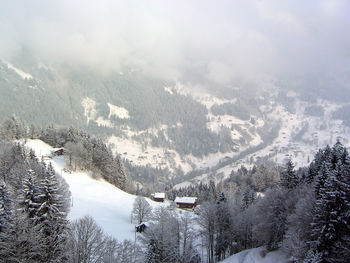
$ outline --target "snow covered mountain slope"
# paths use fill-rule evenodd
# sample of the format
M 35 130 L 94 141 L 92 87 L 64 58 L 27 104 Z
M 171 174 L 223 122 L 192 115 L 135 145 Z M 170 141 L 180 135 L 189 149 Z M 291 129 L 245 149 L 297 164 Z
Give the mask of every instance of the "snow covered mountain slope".
M 288 260 L 281 250 L 270 252 L 266 254 L 266 250 L 264 248 L 260 247 L 260 248 L 245 250 L 233 255 L 225 260 L 221 261 L 223 263 L 286 263 L 289 261 Z
M 279 89 L 275 87 L 269 88 L 270 92 L 255 98 L 260 108 L 254 113 L 254 107 L 250 106 L 242 112 L 234 113 L 215 111 L 215 106 L 241 107 L 240 98 L 227 99 L 204 92 L 197 93 L 189 87 L 178 83 L 173 87 L 164 88 L 170 95 L 179 94 L 188 96 L 205 107 L 207 111 L 206 117 L 208 130 L 220 137 L 225 131 L 232 140 L 233 146 L 227 148 L 223 151 L 219 151 L 201 156 L 195 156 L 191 154 L 184 154 L 177 151 L 169 135 L 172 128 L 182 126 L 181 122 L 171 126 L 163 124 L 149 129 L 139 130 L 124 124 L 119 131 L 119 135 L 115 134 L 109 137 L 108 142 L 114 150 L 119 152 L 123 158 L 133 165 L 158 169 L 168 169 L 168 178 L 178 187 L 194 184 L 200 181 L 206 182 L 210 180 L 219 181 L 229 176 L 232 170 L 236 170 L 243 165 L 250 168 L 256 164 L 262 164 L 275 163 L 283 166 L 290 158 L 297 167 L 306 166 L 319 148 L 325 147 L 327 144 L 332 145 L 338 140 L 348 147 L 350 146 L 350 127 L 344 125 L 342 121 L 334 118 L 334 114 L 343 104 L 336 103 L 320 99 L 310 102 L 303 101 L 298 93 L 292 92 L 283 95 L 286 102 L 282 102 L 278 95 Z M 107 126 L 112 129 L 117 127 L 111 126 L 110 115 L 107 120 L 95 113 L 95 122 L 102 126 Z M 181 173 L 186 174 L 194 170 L 201 171 L 199 176 L 185 180 L 181 180 Z M 151 142 L 155 138 L 165 140 L 169 146 L 155 145 Z
M 136 196 L 127 193 L 119 189 L 103 180 L 98 180 L 94 179 L 88 174 L 84 172 L 76 172 L 68 173 L 64 171 L 65 161 L 63 156 L 58 156 L 51 159 L 46 158 L 47 163 L 51 162 L 56 172 L 62 175 L 68 184 L 72 195 L 72 206 L 69 215 L 70 220 L 78 219 L 86 215 L 91 215 L 102 228 L 106 234 L 112 235 L 120 241 L 126 239 L 133 240 L 135 233 L 134 228 L 135 224 L 130 222 L 130 215 L 133 207 L 133 203 Z M 44 156 L 51 156 L 53 148 L 40 140 L 29 140 L 26 144 L 27 147 L 33 149 L 39 157 Z M 150 205 L 154 208 L 165 204 L 158 203 L 147 199 Z

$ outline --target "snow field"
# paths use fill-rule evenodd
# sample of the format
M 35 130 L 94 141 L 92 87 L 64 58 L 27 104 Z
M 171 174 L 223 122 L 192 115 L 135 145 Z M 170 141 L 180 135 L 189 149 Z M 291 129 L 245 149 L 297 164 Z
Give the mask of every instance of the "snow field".
M 90 120 L 94 120 L 95 119 L 97 114 L 96 107 L 96 102 L 92 99 L 88 97 L 87 97 L 82 100 L 81 104 L 84 109 L 84 115 L 87 119 L 87 124 L 89 124 Z
M 114 116 L 121 119 L 126 119 L 130 118 L 130 116 L 128 110 L 122 107 L 119 107 L 110 103 L 107 103 L 107 104 L 109 108 L 109 112 L 108 119 L 105 119 L 101 116 L 97 116 L 97 112 L 96 108 L 97 104 L 96 101 L 91 98 L 87 97 L 81 101 L 81 104 L 84 109 L 84 115 L 87 119 L 87 125 L 91 120 L 96 122 L 99 126 L 113 127 L 113 125 L 110 120 L 111 117 Z
M 10 63 L 6 62 L 8 69 L 11 69 L 21 77 L 22 79 L 27 80 L 33 79 L 33 76 L 30 74 L 25 72 L 20 69 L 17 68 Z
M 117 150 L 121 157 L 126 159 L 133 163 L 134 165 L 143 166 L 149 165 L 154 168 L 169 168 L 170 171 L 174 171 L 174 169 L 180 167 L 185 173 L 191 171 L 192 169 L 189 163 L 183 162 L 181 158 L 177 152 L 173 150 L 167 150 L 167 152 L 162 148 L 157 147 L 147 146 L 147 149 L 143 149 L 142 144 L 129 138 L 122 138 L 114 136 L 110 136 L 108 143 L 117 146 L 113 148 L 115 154 Z
M 110 103 L 107 103 L 107 104 L 109 108 L 109 114 L 108 118 L 110 119 L 112 116 L 116 116 L 117 118 L 124 119 L 129 119 L 130 117 L 128 110 L 122 107 L 119 107 Z

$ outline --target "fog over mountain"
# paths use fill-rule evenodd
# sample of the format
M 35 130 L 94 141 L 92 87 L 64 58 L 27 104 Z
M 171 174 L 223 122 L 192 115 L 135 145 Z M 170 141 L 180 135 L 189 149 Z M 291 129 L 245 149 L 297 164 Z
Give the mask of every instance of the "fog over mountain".
M 177 1 L 114 1 L 110 0 L 94 1 L 77 0 L 51 1 L 42 0 L 32 1 L 2 1 L 0 12 L 0 57 L 9 61 L 26 52 L 38 61 L 49 65 L 62 63 L 88 66 L 106 73 L 119 71 L 125 67 L 131 67 L 142 71 L 151 76 L 168 80 L 181 80 L 202 83 L 211 83 L 231 87 L 238 83 L 259 83 L 263 80 L 274 80 L 297 84 L 301 82 L 306 86 L 332 82 L 336 85 L 349 89 L 343 82 L 349 79 L 350 41 L 350 4 L 348 0 L 276 1 L 231 1 L 227 0 L 217 1 L 204 0 L 190 1 L 181 0 Z

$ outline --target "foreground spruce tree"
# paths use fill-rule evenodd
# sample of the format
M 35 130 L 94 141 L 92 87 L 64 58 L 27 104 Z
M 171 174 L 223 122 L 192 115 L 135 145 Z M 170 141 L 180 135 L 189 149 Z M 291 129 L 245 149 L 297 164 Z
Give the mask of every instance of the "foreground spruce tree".
M 314 251 L 321 256 L 323 262 L 344 262 L 344 258 L 349 258 L 350 254 L 350 227 L 350 217 L 349 213 L 350 209 L 350 162 L 349 155 L 346 149 L 338 141 L 331 150 L 331 154 L 323 157 L 323 161 L 316 180 L 315 190 L 316 196 L 315 215 L 312 224 L 312 234 L 313 240 L 311 243 Z
M 57 176 L 50 164 L 45 175 L 40 184 L 41 191 L 40 200 L 41 205 L 38 211 L 38 219 L 39 221 L 43 247 L 42 256 L 44 262 L 65 262 L 67 259 L 65 255 L 65 244 L 67 241 L 67 228 L 68 222 L 66 218 L 67 205 L 62 194 Z
M 19 144 L 11 145 L 13 146 L 0 148 L 0 160 L 2 176 L 0 186 L 0 262 L 13 263 L 23 262 L 30 263 L 66 262 L 67 230 L 66 228 L 68 223 L 66 218 L 69 207 L 70 196 L 67 186 L 61 177 L 55 173 L 51 165 L 46 167 L 44 163 L 38 161 L 33 152 L 27 153 L 23 146 Z
M 8 190 L 6 185 L 4 182 L 0 181 L 0 233 L 5 232 L 8 227 L 10 220 L 12 217 L 12 211 L 10 195 L 9 190 Z
M 225 197 L 224 193 L 221 193 L 216 203 L 216 222 L 215 220 L 216 238 L 215 253 L 217 261 L 223 260 L 228 253 L 232 250 L 232 231 L 231 227 L 232 225 L 230 212 L 226 197 Z
M 294 165 L 291 160 L 289 160 L 286 165 L 286 166 L 285 170 L 281 173 L 280 178 L 281 178 L 281 182 L 280 182 L 282 187 L 288 189 L 292 189 L 296 188 L 299 183 L 299 179 L 294 169 Z

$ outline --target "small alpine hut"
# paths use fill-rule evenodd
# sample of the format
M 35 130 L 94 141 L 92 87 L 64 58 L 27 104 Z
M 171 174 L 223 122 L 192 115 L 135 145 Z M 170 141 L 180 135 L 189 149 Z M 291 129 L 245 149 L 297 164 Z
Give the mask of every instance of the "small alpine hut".
M 54 156 L 62 156 L 64 153 L 64 148 L 55 148 L 52 153 L 53 153 Z
M 192 209 L 193 210 L 197 205 L 197 197 L 176 197 L 174 201 L 176 204 L 178 208 Z
M 154 193 L 153 196 L 154 201 L 160 202 L 164 202 L 165 198 L 165 193 Z
M 147 227 L 147 224 L 146 223 L 142 223 L 136 226 L 135 227 L 135 231 L 140 233 L 144 232 Z

